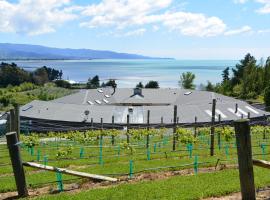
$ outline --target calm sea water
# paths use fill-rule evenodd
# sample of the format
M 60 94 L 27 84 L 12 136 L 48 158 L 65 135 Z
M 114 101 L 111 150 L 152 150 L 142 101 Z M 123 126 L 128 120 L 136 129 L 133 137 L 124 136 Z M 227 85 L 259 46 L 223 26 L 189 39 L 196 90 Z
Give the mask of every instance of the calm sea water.
M 86 82 L 88 78 L 99 74 L 101 81 L 106 81 L 106 79 L 113 78 L 117 79 L 118 87 L 134 87 L 137 83 L 141 81 L 145 83 L 150 80 L 155 80 L 159 82 L 161 87 L 177 87 L 179 78 L 181 73 L 189 71 L 194 73 L 196 76 L 195 83 L 198 85 L 202 83 L 205 84 L 208 80 L 214 83 L 220 82 L 222 78 L 221 75 L 222 71 L 227 67 L 234 67 L 237 61 L 231 60 L 67 60 L 63 61 L 47 60 L 35 60 L 33 61 L 12 61 L 25 68 L 25 69 L 32 70 L 36 67 L 47 66 L 63 70 L 64 76 L 63 78 L 80 82 Z

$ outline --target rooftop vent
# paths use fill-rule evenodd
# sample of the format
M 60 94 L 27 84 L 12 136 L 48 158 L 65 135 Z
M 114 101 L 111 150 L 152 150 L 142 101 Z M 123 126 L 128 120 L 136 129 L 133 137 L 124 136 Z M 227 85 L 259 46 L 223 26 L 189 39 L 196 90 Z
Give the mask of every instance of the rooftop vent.
M 142 94 L 142 89 L 140 88 L 135 88 L 133 89 L 133 93 L 132 97 L 138 95 L 142 97 L 144 97 Z
M 128 106 L 128 111 L 129 113 L 133 113 L 133 107 L 131 105 L 129 108 Z
M 187 96 L 193 93 L 190 91 L 187 92 L 183 94 Z

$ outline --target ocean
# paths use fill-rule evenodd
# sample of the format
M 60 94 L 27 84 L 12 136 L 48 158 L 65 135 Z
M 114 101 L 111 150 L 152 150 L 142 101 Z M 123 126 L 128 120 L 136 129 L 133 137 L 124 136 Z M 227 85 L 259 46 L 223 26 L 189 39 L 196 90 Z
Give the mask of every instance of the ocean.
M 106 82 L 109 78 L 117 79 L 118 87 L 134 87 L 140 80 L 144 84 L 151 80 L 158 81 L 161 87 L 178 87 L 178 83 L 181 73 L 190 71 L 196 75 L 195 81 L 195 85 L 206 84 L 208 80 L 214 83 L 220 82 L 222 79 L 221 72 L 227 67 L 233 68 L 238 61 L 232 60 L 154 60 L 111 60 L 108 59 L 104 60 L 46 60 L 8 61 L 8 63 L 14 62 L 19 66 L 24 68 L 27 70 L 33 70 L 38 67 L 46 66 L 55 68 L 63 71 L 63 79 L 72 80 L 78 82 L 86 82 L 88 78 L 97 75 L 99 75 L 101 82 Z

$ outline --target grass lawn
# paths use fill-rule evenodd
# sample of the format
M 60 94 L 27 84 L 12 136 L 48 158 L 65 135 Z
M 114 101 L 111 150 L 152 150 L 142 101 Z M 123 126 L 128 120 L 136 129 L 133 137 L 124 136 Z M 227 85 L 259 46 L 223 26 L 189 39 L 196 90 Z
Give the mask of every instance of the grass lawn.
M 108 199 L 113 200 L 126 199 L 134 199 L 138 200 L 153 199 L 198 199 L 214 196 L 222 196 L 234 192 L 239 191 L 240 189 L 238 170 L 226 170 L 208 174 L 201 174 L 190 176 L 181 176 L 173 177 L 168 179 L 144 182 L 132 184 L 125 184 L 103 189 L 94 189 L 73 194 L 69 193 L 62 193 L 55 195 L 48 195 L 36 198 L 44 200 L 51 199 L 59 199 L 57 200 L 66 199 L 98 199 L 103 200 Z M 256 167 L 254 172 L 255 176 L 256 187 L 262 187 L 270 184 L 270 170 L 259 168 Z

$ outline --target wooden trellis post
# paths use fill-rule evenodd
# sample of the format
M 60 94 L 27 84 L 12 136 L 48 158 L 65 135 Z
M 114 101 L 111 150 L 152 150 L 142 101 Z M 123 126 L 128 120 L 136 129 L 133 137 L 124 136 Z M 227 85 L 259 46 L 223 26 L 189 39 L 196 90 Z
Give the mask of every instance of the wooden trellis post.
M 100 137 L 102 140 L 103 138 L 103 118 L 101 118 L 101 127 L 100 134 L 101 132 Z
M 23 167 L 23 165 L 20 153 L 19 143 L 16 132 L 10 132 L 6 134 L 7 144 L 9 151 L 9 153 L 11 160 L 13 170 L 17 189 L 19 198 L 20 197 L 24 197 L 28 196 L 27 186 L 26 184 L 25 175 Z
M 177 107 L 175 104 L 174 108 L 174 112 L 173 123 L 173 151 L 177 150 L 176 149 L 176 135 L 177 121 Z
M 194 136 L 197 137 L 197 116 L 195 116 L 194 129 Z
M 221 138 L 220 131 L 218 131 L 218 146 L 220 150 L 221 144 Z M 221 123 L 221 116 L 219 113 L 218 118 L 218 122 L 220 126 Z
M 91 118 L 91 128 L 93 131 L 93 118 Z
M 216 99 L 213 99 L 212 106 L 212 113 L 211 128 L 210 136 L 211 138 L 210 155 L 213 156 L 214 154 L 214 142 L 215 126 L 215 117 L 216 103 Z
M 148 110 L 147 113 L 147 129 L 149 132 L 150 126 L 150 110 Z M 148 133 L 147 136 L 146 147 L 148 150 L 149 146 L 150 140 L 149 142 L 150 138 Z
M 20 107 L 17 103 L 15 106 L 14 113 L 14 130 L 17 134 L 17 137 L 19 141 L 20 139 Z
M 250 127 L 249 120 L 245 120 L 243 119 L 234 122 L 236 138 L 237 148 L 238 157 L 239 171 L 241 190 L 243 200 L 255 200 L 256 198 L 254 180 L 253 168 L 252 155 L 252 150 L 250 132 Z
M 126 134 L 127 138 L 127 142 L 129 145 L 130 141 L 129 132 L 130 126 L 129 128 L 130 124 L 130 117 L 128 113 L 127 118 L 127 136 Z
M 10 110 L 10 114 L 9 121 L 10 119 L 9 124 L 9 130 L 10 132 L 14 132 L 15 130 L 15 125 L 16 127 L 15 122 L 15 110 L 13 109 Z
M 112 135 L 112 139 L 111 142 L 113 146 L 115 143 L 115 137 L 116 136 Z M 112 127 L 114 130 L 114 116 L 112 116 Z

